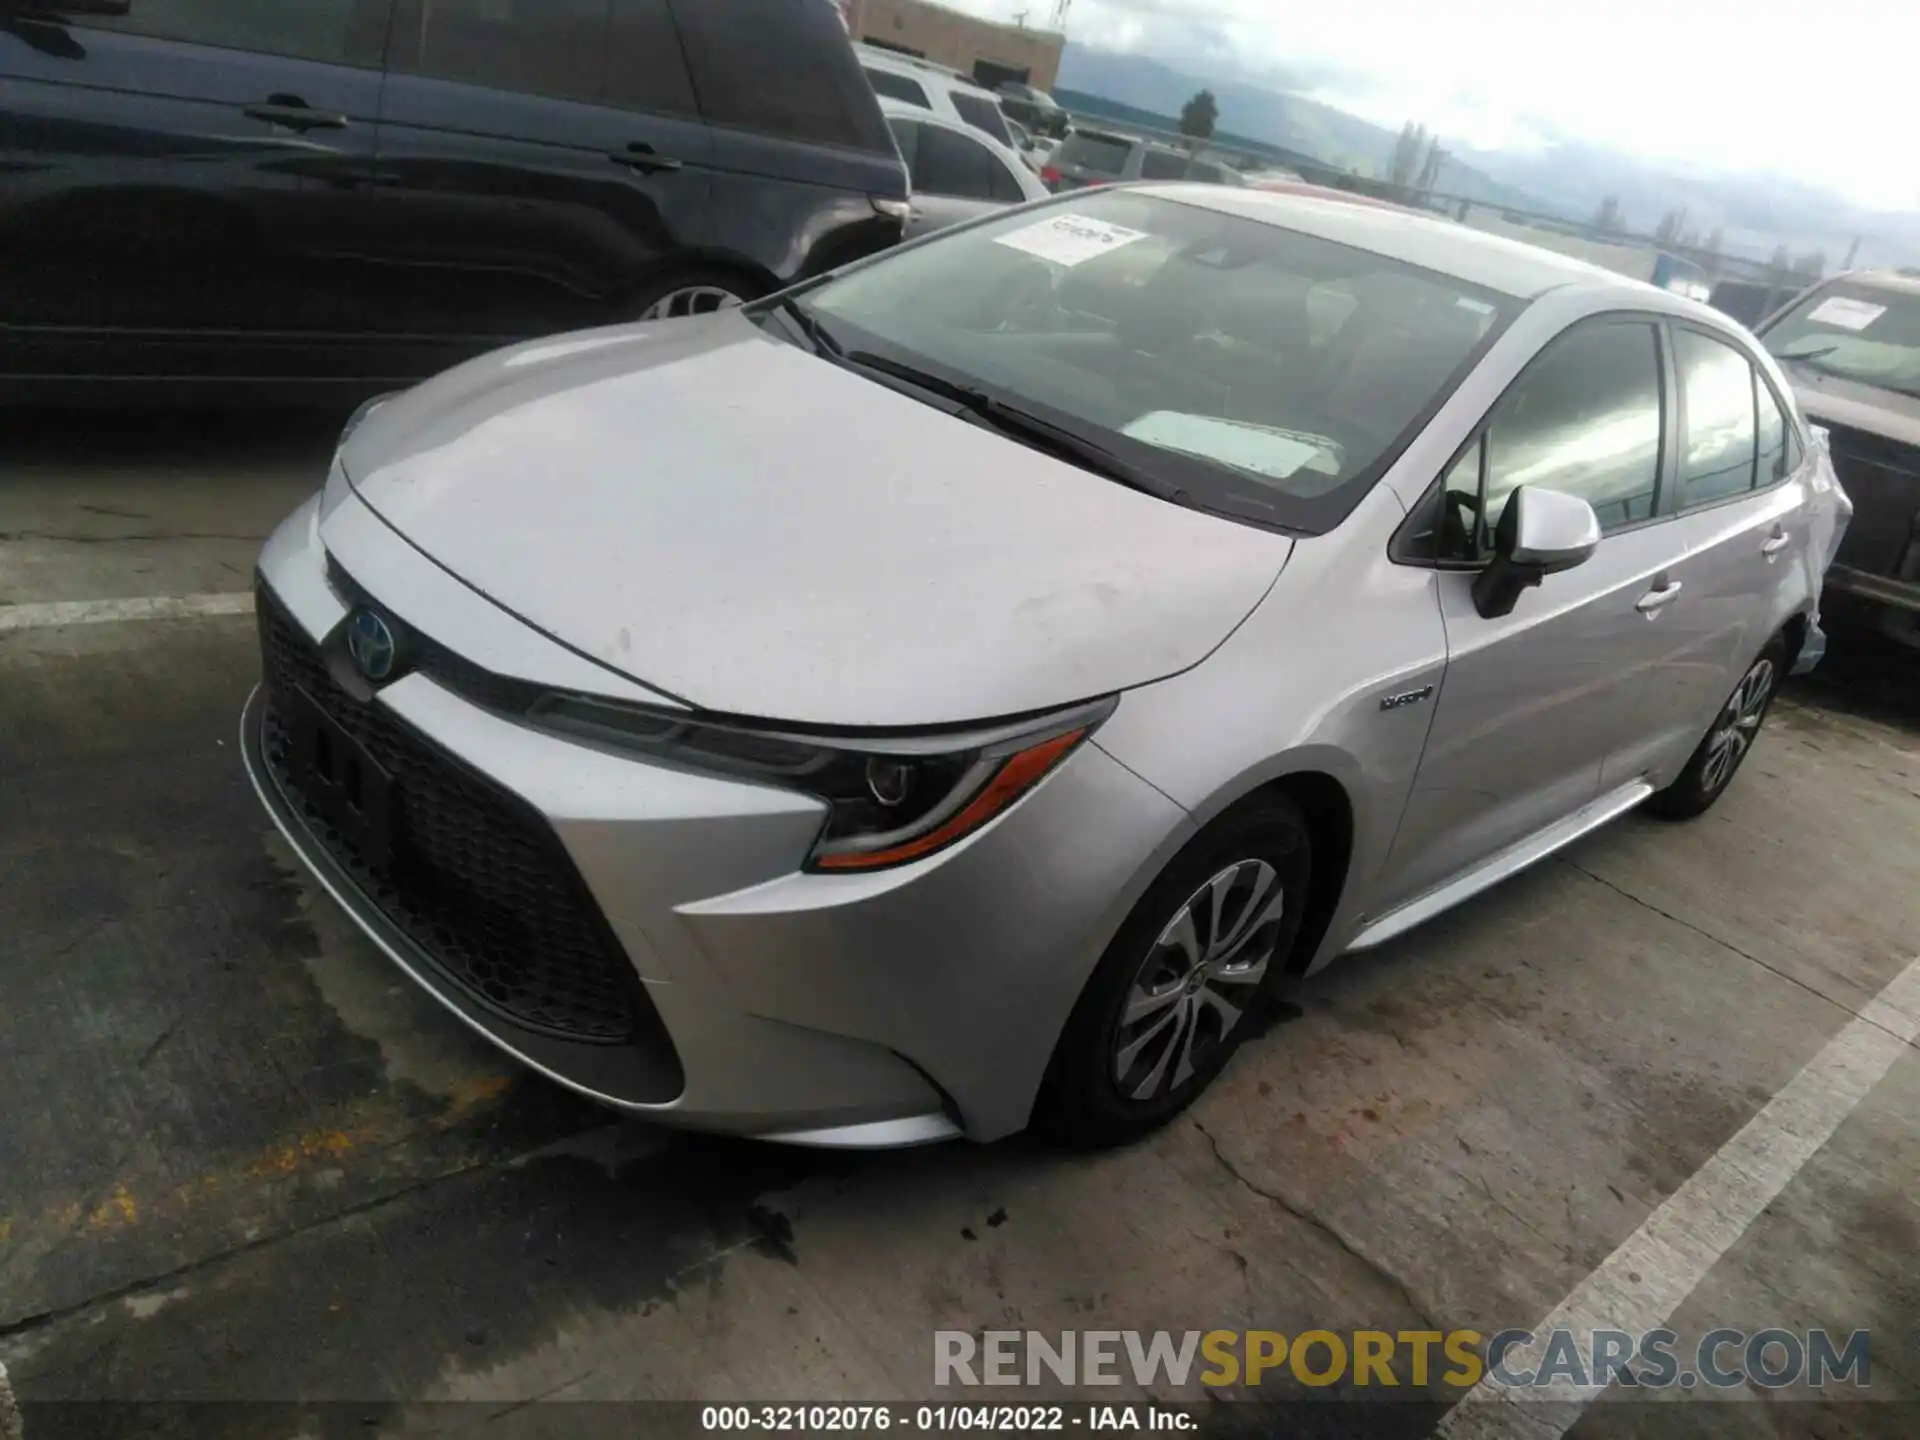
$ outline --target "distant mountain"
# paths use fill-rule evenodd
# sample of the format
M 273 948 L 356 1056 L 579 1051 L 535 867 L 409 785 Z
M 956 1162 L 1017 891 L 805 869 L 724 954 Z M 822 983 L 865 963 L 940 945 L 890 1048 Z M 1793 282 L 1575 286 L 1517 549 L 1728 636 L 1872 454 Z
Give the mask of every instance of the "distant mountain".
M 1606 196 L 1616 196 L 1628 231 L 1650 235 L 1668 211 L 1685 209 L 1685 228 L 1702 241 L 1718 229 L 1726 252 L 1764 261 L 1783 243 L 1796 255 L 1819 250 L 1829 273 L 1841 266 L 1856 236 L 1862 239 L 1857 262 L 1862 265 L 1920 264 L 1920 216 L 1872 213 L 1816 186 L 1770 176 L 1729 174 L 1654 162 L 1566 137 L 1533 151 L 1479 150 L 1443 139 L 1449 157 L 1437 186 L 1439 192 L 1576 221 L 1591 220 Z M 1058 87 L 1097 95 L 1158 117 L 1173 117 L 1197 90 L 1211 89 L 1219 104 L 1219 129 L 1303 153 L 1335 167 L 1379 178 L 1389 165 L 1396 132 L 1309 97 L 1249 82 L 1194 74 L 1142 55 L 1069 44 L 1063 55 Z M 1282 70 L 1271 83 L 1286 86 L 1290 76 Z M 1313 76 L 1290 77 L 1309 85 Z
M 1090 93 L 1160 117 L 1177 116 L 1184 103 L 1202 88 L 1211 89 L 1219 104 L 1219 129 L 1300 152 L 1334 167 L 1376 177 L 1385 174 L 1397 133 L 1306 96 L 1278 92 L 1245 82 L 1199 77 L 1145 56 L 1069 44 L 1064 53 L 1056 88 Z M 1504 184 L 1473 165 L 1451 159 L 1441 172 L 1440 191 L 1527 210 L 1547 208 L 1539 198 L 1514 185 Z
M 1726 252 L 1764 260 L 1782 243 L 1796 254 L 1822 251 L 1829 272 L 1839 267 L 1858 236 L 1860 265 L 1894 265 L 1920 261 L 1920 216 L 1871 212 L 1819 187 L 1777 176 L 1729 173 L 1656 163 L 1573 139 L 1561 139 L 1536 152 L 1462 151 L 1462 159 L 1508 183 L 1526 189 L 1579 218 L 1591 218 L 1604 197 L 1616 196 L 1625 228 L 1650 234 L 1669 211 L 1685 211 L 1684 227 L 1702 239 L 1719 229 Z

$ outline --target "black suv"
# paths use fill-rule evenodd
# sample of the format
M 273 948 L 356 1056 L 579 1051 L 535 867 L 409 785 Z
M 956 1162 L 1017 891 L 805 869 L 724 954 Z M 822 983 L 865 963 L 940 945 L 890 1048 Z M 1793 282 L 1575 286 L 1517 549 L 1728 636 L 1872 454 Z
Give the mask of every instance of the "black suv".
M 0 400 L 125 395 L 118 382 L 140 382 L 148 392 L 262 386 L 341 395 L 404 384 L 500 343 L 572 328 L 710 309 L 745 299 L 897 242 L 907 207 L 903 165 L 832 4 L 806 0 L 0 0 Z

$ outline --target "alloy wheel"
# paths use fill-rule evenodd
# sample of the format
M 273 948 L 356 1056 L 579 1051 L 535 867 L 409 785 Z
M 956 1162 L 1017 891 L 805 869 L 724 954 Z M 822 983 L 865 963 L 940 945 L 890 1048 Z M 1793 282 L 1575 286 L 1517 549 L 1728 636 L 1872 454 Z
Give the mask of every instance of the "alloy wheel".
M 1285 893 L 1272 866 L 1260 859 L 1244 859 L 1217 872 L 1180 905 L 1142 961 L 1127 992 L 1116 1029 L 1111 1058 L 1111 1075 L 1120 1094 L 1135 1102 L 1153 1100 L 1186 1083 L 1234 1029 L 1252 1003 L 1272 959 L 1285 911 Z
M 668 291 L 643 310 L 639 318 L 644 322 L 712 313 L 740 306 L 742 297 L 722 287 L 710 285 L 692 285 Z
M 1717 793 L 1729 781 L 1743 759 L 1761 725 L 1775 679 L 1775 667 L 1772 659 L 1763 657 L 1755 663 L 1733 692 L 1709 736 L 1701 777 L 1702 788 L 1708 794 Z

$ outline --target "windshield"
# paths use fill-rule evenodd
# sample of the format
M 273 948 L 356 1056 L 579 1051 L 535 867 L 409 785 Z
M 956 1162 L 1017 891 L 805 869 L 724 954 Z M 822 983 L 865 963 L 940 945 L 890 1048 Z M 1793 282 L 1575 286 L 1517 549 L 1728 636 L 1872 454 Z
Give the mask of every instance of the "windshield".
M 1134 190 L 1101 191 L 976 225 L 877 260 L 807 293 L 804 306 L 850 351 L 870 351 L 1017 406 L 1091 441 L 1193 505 L 1241 519 L 1314 534 L 1337 524 L 1460 379 L 1522 302 L 1373 254 L 1246 218 Z
M 1777 358 L 1815 370 L 1893 390 L 1920 394 L 1920 295 L 1847 283 L 1822 287 L 1776 321 L 1762 336 L 1764 344 Z

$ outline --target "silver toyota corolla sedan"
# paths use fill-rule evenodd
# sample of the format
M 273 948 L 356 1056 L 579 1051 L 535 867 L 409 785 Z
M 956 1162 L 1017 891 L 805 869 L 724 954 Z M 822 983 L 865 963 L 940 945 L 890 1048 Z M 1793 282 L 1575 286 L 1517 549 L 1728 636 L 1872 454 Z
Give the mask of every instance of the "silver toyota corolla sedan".
M 1399 934 L 1642 802 L 1672 817 L 1702 812 L 1733 780 L 1782 677 L 1819 656 L 1818 593 L 1848 507 L 1777 366 L 1743 329 L 1691 301 L 1450 223 L 1306 196 L 1168 185 L 1083 192 L 951 230 L 730 313 L 558 337 L 489 355 L 357 413 L 323 487 L 266 545 L 257 596 L 265 675 L 243 718 L 244 753 L 260 798 L 307 866 L 390 958 L 458 1017 L 534 1068 L 627 1112 L 796 1143 L 880 1146 L 1044 1127 L 1082 1143 L 1122 1140 L 1176 1114 L 1223 1069 L 1276 984 Z

